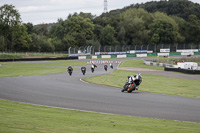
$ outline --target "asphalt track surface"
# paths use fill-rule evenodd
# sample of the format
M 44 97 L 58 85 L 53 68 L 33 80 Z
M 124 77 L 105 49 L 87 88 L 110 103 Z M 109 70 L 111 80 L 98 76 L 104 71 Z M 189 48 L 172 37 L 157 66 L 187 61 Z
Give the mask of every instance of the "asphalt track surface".
M 98 67 L 93 74 L 90 70 L 90 65 L 86 65 L 87 69 L 86 75 L 82 75 L 80 69 L 74 70 L 72 76 L 69 76 L 67 72 L 63 73 L 45 75 L 41 76 L 34 76 L 12 77 L 0 77 L 0 98 L 8 100 L 34 104 L 47 106 L 88 111 L 105 113 L 135 116 L 152 118 L 173 120 L 195 122 L 200 122 L 200 99 L 191 98 L 175 96 L 160 94 L 144 92 L 140 91 L 136 91 L 132 93 L 122 93 L 120 88 L 111 87 L 87 83 L 80 80 L 83 78 L 106 74 L 112 72 L 117 66 L 117 64 L 114 64 L 114 69 L 109 68 L 107 72 L 103 69 L 103 65 L 98 65 Z M 129 75 L 133 74 L 131 71 Z M 124 83 L 126 80 L 124 78 Z

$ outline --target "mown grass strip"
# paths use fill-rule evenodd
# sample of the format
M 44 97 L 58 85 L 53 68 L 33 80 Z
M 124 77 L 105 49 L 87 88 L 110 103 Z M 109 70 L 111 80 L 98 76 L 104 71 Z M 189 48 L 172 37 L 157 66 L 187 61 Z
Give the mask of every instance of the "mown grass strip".
M 128 67 L 143 68 L 151 69 L 160 70 L 164 70 L 164 68 L 163 67 L 159 67 L 146 65 L 143 63 L 145 61 L 141 59 L 139 60 L 128 60 L 121 62 L 120 67 Z
M 91 133 L 128 133 L 132 132 L 137 133 L 159 133 L 164 132 L 173 133 L 177 132 L 186 133 L 190 132 L 195 133 L 199 133 L 200 127 L 200 123 L 194 123 L 177 121 L 146 118 L 127 116 L 118 115 L 114 115 L 95 113 L 62 109 L 47 107 L 40 106 L 27 104 L 14 102 L 0 99 L 0 133 L 34 133 L 38 132 L 47 133 Z
M 0 77 L 13 77 L 29 75 L 44 75 L 48 74 L 59 73 L 66 72 L 69 65 L 74 66 L 76 66 L 72 68 L 77 69 L 79 65 L 80 66 L 86 65 L 86 62 L 52 62 L 48 63 L 29 63 L 11 64 L 7 64 L 0 66 Z

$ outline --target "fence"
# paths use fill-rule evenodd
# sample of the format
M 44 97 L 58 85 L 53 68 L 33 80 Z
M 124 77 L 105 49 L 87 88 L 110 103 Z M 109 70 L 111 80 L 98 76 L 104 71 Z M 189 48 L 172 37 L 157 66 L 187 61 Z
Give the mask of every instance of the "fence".
M 181 49 L 200 49 L 200 43 L 199 45 L 189 44 L 181 44 L 174 45 L 166 44 L 163 44 L 159 45 L 124 45 L 106 46 L 89 46 L 75 47 L 71 47 L 68 49 L 69 55 L 73 56 L 74 55 L 95 55 L 95 52 L 124 52 L 132 50 L 140 50 L 153 51 L 153 53 L 161 52 L 160 51 L 160 49 L 170 49 L 170 52 L 176 52 L 176 50 Z

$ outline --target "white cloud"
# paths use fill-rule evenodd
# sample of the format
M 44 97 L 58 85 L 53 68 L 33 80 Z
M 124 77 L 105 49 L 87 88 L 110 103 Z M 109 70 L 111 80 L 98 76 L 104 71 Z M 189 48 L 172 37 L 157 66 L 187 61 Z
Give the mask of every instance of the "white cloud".
M 38 11 L 46 10 L 49 8 L 46 6 L 26 6 L 24 7 L 20 7 L 18 8 L 21 13 L 33 12 Z

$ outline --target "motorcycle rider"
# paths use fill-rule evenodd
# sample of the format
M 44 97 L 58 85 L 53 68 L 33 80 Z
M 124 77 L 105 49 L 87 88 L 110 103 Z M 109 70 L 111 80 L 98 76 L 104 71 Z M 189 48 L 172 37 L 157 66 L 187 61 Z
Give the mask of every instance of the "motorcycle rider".
M 113 66 L 110 62 L 110 66 L 113 70 Z
M 93 68 L 97 68 L 97 65 L 92 62 L 92 65 L 95 67 Z
M 140 85 L 142 81 L 142 77 L 141 73 L 139 73 L 136 75 L 128 76 L 128 83 L 132 83 L 134 80 L 136 84 L 136 90 L 140 89 L 139 88 L 139 84 Z
M 105 71 L 107 71 L 107 67 L 109 66 L 105 65 L 104 66 Z
M 84 76 L 86 72 L 86 67 L 82 66 L 84 67 L 81 67 L 81 70 L 83 74 Z
M 71 77 L 71 75 L 73 71 L 73 70 L 72 66 L 69 66 L 68 68 L 68 72 L 70 75 Z
M 94 68 L 95 68 L 94 64 L 92 64 L 91 68 L 92 74 L 94 72 Z

